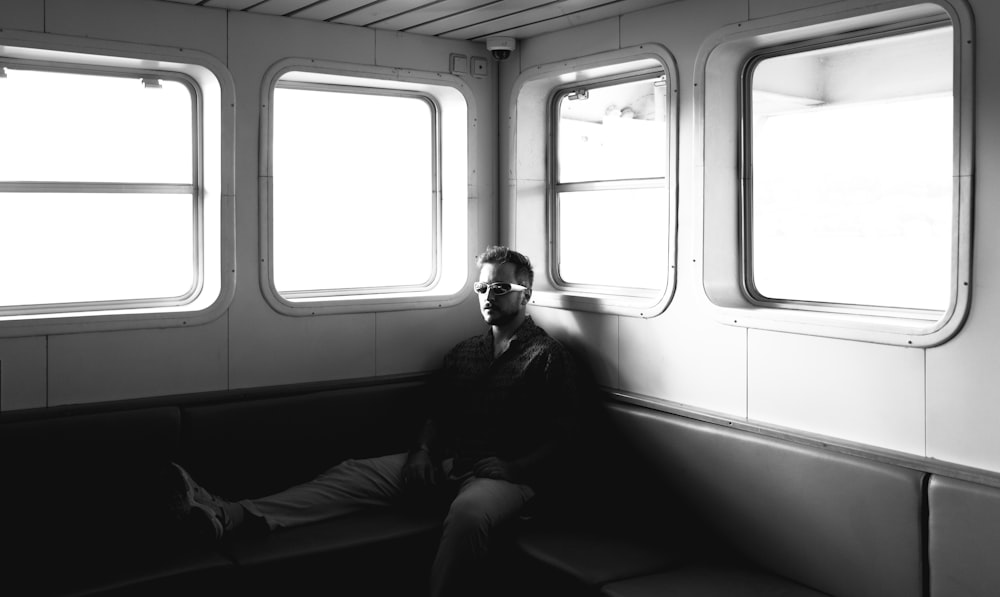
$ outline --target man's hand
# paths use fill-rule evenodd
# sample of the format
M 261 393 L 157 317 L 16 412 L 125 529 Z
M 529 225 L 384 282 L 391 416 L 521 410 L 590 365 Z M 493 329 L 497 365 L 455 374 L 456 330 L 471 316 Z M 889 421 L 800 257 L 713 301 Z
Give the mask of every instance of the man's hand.
M 521 483 L 522 472 L 516 464 L 494 457 L 488 457 L 476 462 L 473 466 L 473 474 L 477 477 L 504 480 L 514 483 Z
M 417 449 L 409 454 L 402 471 L 402 476 L 404 484 L 408 486 L 420 487 L 424 487 L 436 485 L 437 481 L 437 472 L 429 453 L 426 449 Z

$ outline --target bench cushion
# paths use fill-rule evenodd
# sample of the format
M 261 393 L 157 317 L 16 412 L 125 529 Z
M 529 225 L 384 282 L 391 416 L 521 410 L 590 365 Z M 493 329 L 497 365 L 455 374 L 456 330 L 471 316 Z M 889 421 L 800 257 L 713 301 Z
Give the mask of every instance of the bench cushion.
M 743 568 L 706 566 L 685 568 L 613 583 L 604 587 L 602 594 L 607 597 L 661 597 L 670 596 L 699 597 L 824 597 L 824 594 L 783 578 L 758 571 Z
M 89 594 L 103 593 L 151 595 L 175 593 L 190 578 L 205 586 L 226 575 L 233 562 L 209 548 L 192 545 L 176 531 L 169 515 L 165 471 L 178 449 L 180 414 L 174 406 L 122 410 L 109 408 L 78 414 L 75 409 L 56 409 L 51 413 L 21 413 L 4 417 L 0 429 L 0 447 L 4 463 L 0 509 L 7 514 L 3 528 L 2 555 L 5 581 L 38 595 Z
M 922 594 L 924 572 L 921 525 L 923 506 L 922 491 L 923 473 L 700 421 L 625 404 L 611 404 L 609 413 L 617 426 L 630 431 L 623 435 L 647 461 L 650 473 L 666 477 L 717 530 L 748 559 L 771 572 L 837 597 L 909 597 Z
M 583 525 L 578 529 L 535 527 L 528 525 L 520 530 L 516 539 L 516 546 L 526 557 L 541 565 L 547 566 L 588 586 L 598 587 L 611 581 L 648 574 L 678 565 L 685 557 L 684 546 L 676 544 L 669 538 L 658 544 L 642 542 L 633 536 L 600 533 Z
M 242 590 L 231 594 L 288 595 L 329 595 L 333 592 L 357 596 L 401 595 L 419 593 L 416 588 L 425 587 L 440 535 L 441 519 L 437 515 L 398 508 L 372 508 L 352 515 L 299 527 L 279 529 L 261 536 L 239 538 L 224 545 L 223 550 L 240 566 L 242 573 Z
M 418 383 L 398 383 L 369 387 L 315 392 L 306 394 L 182 407 L 184 426 L 182 463 L 200 484 L 230 500 L 261 497 L 309 480 L 344 459 L 373 457 L 406 451 L 410 447 L 426 414 L 426 408 Z
M 940 476 L 932 475 L 929 485 L 929 556 L 931 595 L 935 597 L 984 597 L 997 595 L 1000 588 L 1000 566 L 997 561 L 1000 556 L 1000 489 Z

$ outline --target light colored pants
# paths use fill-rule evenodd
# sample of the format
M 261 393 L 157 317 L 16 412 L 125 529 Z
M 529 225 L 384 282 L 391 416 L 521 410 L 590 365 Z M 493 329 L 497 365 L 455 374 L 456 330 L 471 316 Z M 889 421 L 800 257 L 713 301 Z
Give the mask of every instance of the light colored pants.
M 352 513 L 369 506 L 389 506 L 403 492 L 402 469 L 408 457 L 405 453 L 368 459 L 343 461 L 310 481 L 270 496 L 239 502 L 253 514 L 262 517 L 271 529 L 302 525 Z M 481 562 L 487 555 L 491 530 L 515 518 L 534 493 L 531 487 L 500 480 L 474 477 L 471 473 L 455 478 L 448 476 L 453 462 L 446 460 L 443 464 L 444 474 L 457 485 L 457 493 L 444 520 L 442 537 L 431 571 L 431 596 L 445 595 L 461 573 Z

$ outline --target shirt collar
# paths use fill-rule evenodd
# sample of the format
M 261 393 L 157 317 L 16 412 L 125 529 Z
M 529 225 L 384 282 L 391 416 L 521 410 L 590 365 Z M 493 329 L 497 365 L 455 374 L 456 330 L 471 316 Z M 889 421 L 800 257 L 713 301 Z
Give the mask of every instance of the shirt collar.
M 533 321 L 531 315 L 527 315 L 522 323 L 515 331 L 510 340 L 510 344 L 513 345 L 523 339 L 531 337 L 537 334 L 540 329 Z M 484 346 L 488 346 L 491 354 L 493 349 L 493 331 L 491 325 L 483 336 Z

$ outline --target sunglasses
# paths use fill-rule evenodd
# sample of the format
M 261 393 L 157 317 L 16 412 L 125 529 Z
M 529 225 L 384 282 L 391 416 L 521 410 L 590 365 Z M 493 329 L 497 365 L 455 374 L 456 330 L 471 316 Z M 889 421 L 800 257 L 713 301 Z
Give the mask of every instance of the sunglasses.
M 492 291 L 495 296 L 501 296 L 513 291 L 523 291 L 527 290 L 527 287 L 517 284 L 501 282 L 488 283 L 484 282 L 477 282 L 473 285 L 473 289 L 480 294 L 485 294 Z

